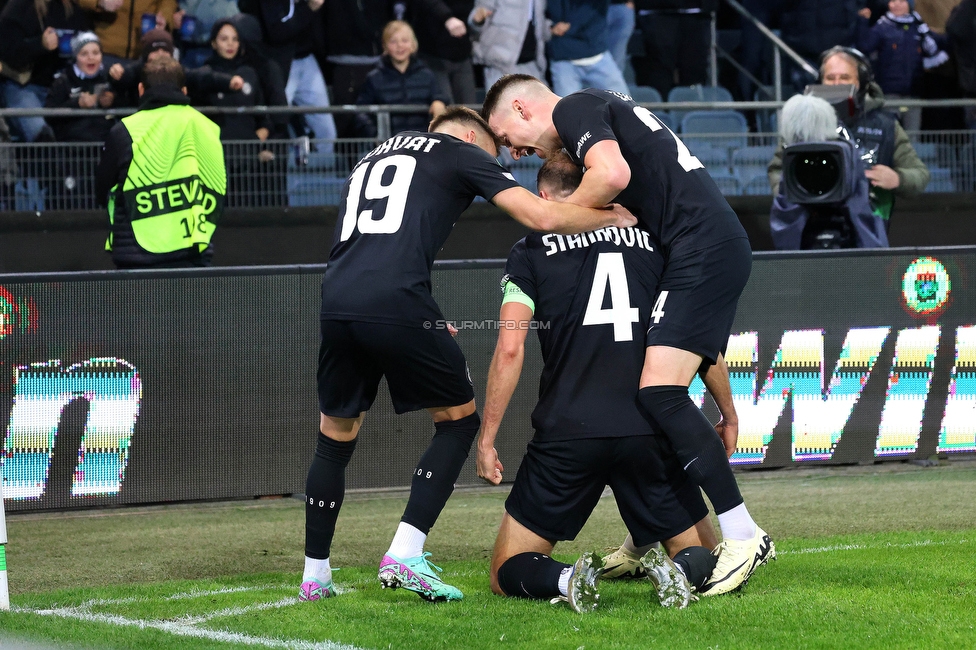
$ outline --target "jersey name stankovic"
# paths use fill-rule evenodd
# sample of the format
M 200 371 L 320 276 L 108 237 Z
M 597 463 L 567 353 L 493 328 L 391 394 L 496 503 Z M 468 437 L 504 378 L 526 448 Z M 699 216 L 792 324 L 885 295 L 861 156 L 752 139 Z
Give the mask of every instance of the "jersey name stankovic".
M 574 235 L 548 234 L 542 236 L 542 242 L 547 247 L 546 256 L 550 256 L 557 253 L 587 247 L 598 242 L 607 242 L 618 246 L 635 247 L 651 252 L 655 251 L 648 233 L 635 227 L 629 227 L 621 229 L 614 225 L 603 228 Z

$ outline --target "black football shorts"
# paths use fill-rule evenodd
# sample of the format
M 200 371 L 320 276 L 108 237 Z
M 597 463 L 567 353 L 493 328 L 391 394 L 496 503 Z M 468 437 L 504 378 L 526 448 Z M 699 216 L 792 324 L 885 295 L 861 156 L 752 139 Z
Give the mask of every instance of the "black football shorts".
M 541 537 L 554 542 L 575 539 L 598 502 L 605 487 L 610 485 L 621 515 L 637 546 L 668 539 L 692 527 L 709 513 L 698 488 L 686 475 L 665 438 L 656 434 L 615 438 L 593 438 L 542 442 L 530 441 L 505 506 L 508 513 L 518 522 Z
M 318 393 L 321 413 L 334 417 L 352 418 L 369 409 L 375 399 L 380 379 L 386 377 L 394 408 L 397 414 L 428 408 L 449 407 L 465 404 L 474 399 L 473 387 L 462 351 L 446 329 L 428 330 L 397 325 L 322 319 L 321 324 L 322 341 L 320 347 L 317 377 Z
M 705 249 L 682 254 L 678 252 L 667 260 L 654 302 L 645 339 L 646 346 L 669 346 L 693 352 L 714 363 L 719 353 L 724 354 L 733 323 L 738 301 L 751 272 L 752 254 L 748 239 L 739 237 Z

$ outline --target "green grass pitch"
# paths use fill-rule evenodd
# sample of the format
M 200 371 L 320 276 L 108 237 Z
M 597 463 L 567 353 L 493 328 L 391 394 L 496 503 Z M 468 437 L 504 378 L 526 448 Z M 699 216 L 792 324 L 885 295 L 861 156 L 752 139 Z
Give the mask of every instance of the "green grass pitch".
M 704 599 L 683 611 L 666 610 L 652 602 L 652 589 L 645 581 L 601 583 L 601 607 L 585 617 L 546 602 L 505 599 L 491 595 L 487 586 L 488 558 L 507 490 L 457 491 L 427 542 L 435 563 L 444 567 L 446 579 L 466 593 L 463 602 L 428 604 L 409 592 L 381 590 L 375 568 L 392 535 L 405 501 L 403 494 L 350 494 L 341 514 L 333 554 L 339 597 L 316 603 L 298 603 L 296 596 L 302 562 L 303 504 L 294 499 L 68 513 L 8 516 L 8 565 L 13 611 L 0 613 L 0 648 L 293 648 L 298 649 L 393 648 L 974 648 L 976 637 L 976 462 L 956 462 L 947 467 L 921 468 L 898 464 L 871 467 L 742 473 L 739 480 L 751 512 L 776 540 L 779 559 L 758 571 L 742 594 Z M 605 497 L 577 541 L 557 545 L 556 557 L 567 560 L 586 549 L 602 550 L 621 541 L 625 532 L 612 500 Z

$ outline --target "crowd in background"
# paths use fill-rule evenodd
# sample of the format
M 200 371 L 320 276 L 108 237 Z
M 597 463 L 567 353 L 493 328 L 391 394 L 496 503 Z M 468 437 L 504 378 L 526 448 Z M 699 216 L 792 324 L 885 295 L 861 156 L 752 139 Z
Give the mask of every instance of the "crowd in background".
M 139 105 L 139 72 L 146 61 L 163 56 L 178 58 L 187 70 L 188 93 L 194 105 L 240 107 L 264 105 L 326 106 L 332 104 L 424 104 L 434 116 L 449 103 L 476 104 L 482 90 L 505 73 L 522 72 L 542 77 L 561 95 L 588 86 L 627 92 L 632 85 L 653 86 L 664 98 L 675 85 L 708 84 L 712 12 L 718 12 L 719 28 L 742 28 L 734 53 L 750 75 L 723 68 L 721 81 L 739 99 L 763 99 L 763 85 L 772 84 L 768 41 L 717 0 L 305 0 L 9 0 L 0 3 L 0 102 L 10 108 L 115 108 Z M 931 97 L 976 96 L 976 0 L 741 0 L 748 11 L 779 32 L 786 43 L 816 66 L 819 53 L 834 45 L 858 46 L 871 60 L 880 86 L 889 97 Z M 266 141 L 309 134 L 329 145 L 337 137 L 373 137 L 377 127 L 370 117 L 311 112 L 302 117 L 214 114 L 225 140 Z M 9 118 L 11 137 L 26 142 L 101 142 L 114 120 L 106 117 Z M 395 117 L 393 130 L 422 127 L 430 115 Z M 811 80 L 787 60 L 785 78 L 798 90 Z M 922 127 L 918 110 L 901 116 L 909 131 Z M 276 154 L 269 145 L 258 158 L 267 164 Z
M 720 8 L 717 0 L 639 0 L 635 3 L 600 0 L 377 0 L 239 0 L 7 0 L 0 16 L 0 56 L 4 105 L 12 108 L 137 106 L 139 66 L 153 56 L 178 56 L 191 73 L 188 91 L 195 105 L 241 106 L 270 105 L 325 106 L 332 102 L 369 104 L 414 103 L 430 105 L 432 114 L 446 103 L 476 103 L 477 91 L 510 71 L 546 75 L 559 95 L 587 86 L 628 92 L 629 45 L 635 25 L 639 27 L 641 55 L 629 77 L 657 89 L 664 98 L 673 86 L 707 82 L 711 14 Z M 888 96 L 945 96 L 976 90 L 965 83 L 973 78 L 972 20 L 959 19 L 956 33 L 944 34 L 954 0 L 916 5 L 914 0 L 870 1 L 844 0 L 745 0 L 745 7 L 780 32 L 786 42 L 809 61 L 834 44 L 858 46 L 873 60 L 878 81 Z M 374 135 L 375 127 L 368 119 L 338 118 L 320 112 L 296 121 L 239 116 L 218 119 L 227 139 L 265 139 L 309 132 L 322 139 Z M 100 141 L 111 125 L 105 118 L 12 119 L 14 136 L 25 141 Z M 767 43 L 744 22 L 739 55 L 753 76 L 769 82 Z M 745 75 L 735 89 L 742 99 L 752 99 L 757 88 Z M 906 117 L 909 130 L 921 127 L 917 110 Z M 798 87 L 806 82 L 798 68 L 787 66 Z M 420 122 L 408 118 L 398 120 L 412 129 Z

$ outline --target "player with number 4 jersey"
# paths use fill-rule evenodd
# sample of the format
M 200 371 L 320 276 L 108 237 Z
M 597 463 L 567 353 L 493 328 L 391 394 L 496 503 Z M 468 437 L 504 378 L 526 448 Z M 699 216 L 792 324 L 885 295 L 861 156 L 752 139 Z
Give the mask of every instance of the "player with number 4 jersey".
M 718 565 L 702 593 L 713 595 L 741 589 L 756 568 L 775 556 L 773 542 L 748 513 L 727 457 L 734 454 L 739 424 L 732 401 L 724 355 L 739 298 L 751 271 L 751 250 L 746 233 L 704 166 L 660 120 L 625 94 L 589 89 L 560 98 L 531 75 L 510 75 L 497 81 L 487 93 L 482 113 L 495 133 L 516 158 L 533 153 L 543 155 L 564 148 L 574 162 L 586 170 L 579 186 L 566 201 L 592 207 L 618 201 L 633 212 L 664 255 L 665 263 L 647 329 L 638 400 L 648 421 L 667 436 L 690 477 L 704 490 L 716 510 L 724 539 L 718 550 Z M 722 420 L 713 428 L 688 395 L 688 386 L 698 373 L 721 410 Z
M 317 378 L 321 414 L 318 441 L 306 484 L 306 522 L 305 569 L 299 596 L 304 601 L 335 596 L 330 559 L 331 545 L 345 489 L 344 473 L 365 414 L 374 401 L 381 378 L 386 378 L 396 413 L 427 409 L 434 421 L 435 435 L 414 470 L 409 500 L 390 547 L 380 564 L 378 578 L 383 586 L 413 591 L 428 601 L 462 599 L 461 591 L 441 580 L 439 570 L 424 551 L 426 537 L 450 495 L 480 424 L 466 362 L 430 292 L 433 260 L 461 215 L 477 195 L 490 200 L 532 229 L 580 232 L 596 221 L 604 225 L 632 226 L 636 219 L 619 206 L 609 210 L 550 204 L 522 189 L 496 161 L 497 143 L 486 123 L 474 112 L 459 106 L 445 112 L 433 122 L 428 133 L 404 132 L 380 144 L 356 165 L 344 189 L 334 242 L 322 285 L 321 342 Z M 394 442 L 376 462 L 398 466 L 400 450 Z

